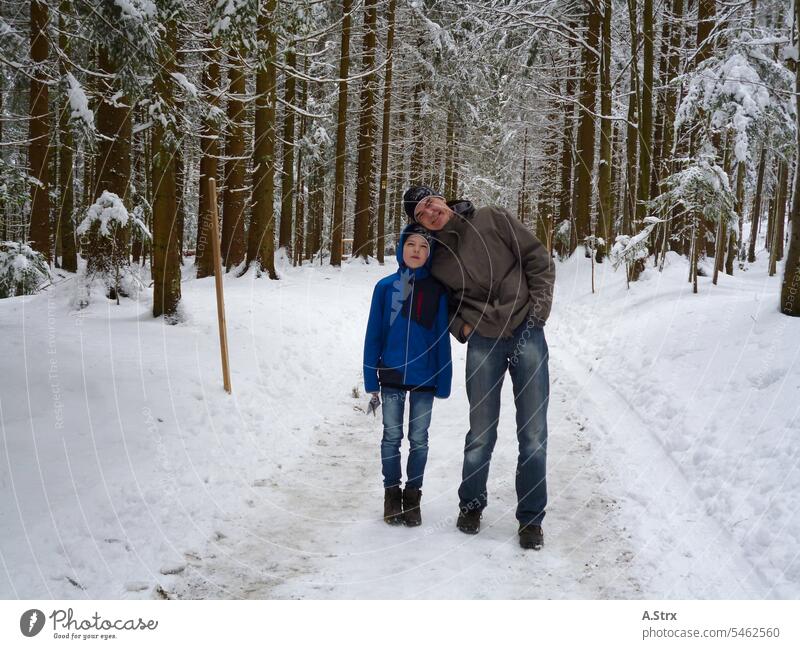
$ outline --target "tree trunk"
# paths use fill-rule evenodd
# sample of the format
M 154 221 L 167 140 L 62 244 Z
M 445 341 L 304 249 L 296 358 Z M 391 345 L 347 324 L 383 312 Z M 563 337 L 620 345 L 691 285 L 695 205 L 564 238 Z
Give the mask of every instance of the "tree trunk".
M 246 91 L 246 81 L 244 71 L 244 64 L 239 58 L 238 52 L 233 49 L 230 53 L 231 64 L 229 71 L 229 93 L 227 111 L 230 129 L 226 145 L 226 160 L 222 234 L 222 261 L 227 271 L 241 263 L 246 257 L 244 214 L 245 210 L 245 185 L 246 171 L 244 129 L 246 114 L 244 99 Z
M 272 26 L 278 0 L 268 0 L 264 10 L 259 14 L 258 21 L 259 40 L 267 45 L 264 58 L 260 61 L 256 75 L 256 94 L 254 148 L 254 161 L 251 218 L 248 246 L 248 255 L 249 261 L 259 260 L 261 272 L 267 273 L 271 279 L 278 279 L 274 265 L 275 243 L 274 192 L 276 127 L 277 74 L 275 63 L 277 44 L 277 36 Z
M 601 262 L 609 249 L 613 238 L 613 213 L 612 162 L 612 140 L 613 136 L 611 114 L 612 110 L 611 45 L 612 0 L 605 0 L 602 27 L 602 57 L 600 74 L 601 96 L 601 123 L 600 146 L 599 177 L 598 189 L 600 210 L 598 226 L 598 234 L 603 238 L 605 243 L 597 248 L 597 261 Z
M 292 248 L 293 216 L 294 162 L 295 128 L 295 110 L 289 107 L 295 103 L 296 80 L 292 73 L 286 70 L 284 76 L 284 105 L 282 163 L 281 180 L 281 216 L 279 234 L 279 247 L 285 249 L 287 256 L 291 258 Z M 293 42 L 287 46 L 285 59 L 287 68 L 296 69 L 296 46 Z
M 724 219 L 720 217 L 717 227 L 715 243 L 714 259 L 713 284 L 717 285 L 719 272 L 723 269 L 725 252 L 727 248 L 727 239 L 731 234 Z M 731 137 L 726 136 L 725 151 L 723 168 L 725 172 L 726 176 L 730 177 L 730 171 L 731 161 L 733 153 L 732 148 Z
M 552 253 L 553 245 L 554 211 L 554 204 L 556 196 L 556 179 L 543 177 L 540 182 L 540 189 L 538 197 L 538 205 L 535 234 L 538 239 L 547 247 L 548 251 Z M 544 164 L 546 169 L 550 164 L 554 168 L 558 161 L 558 136 L 554 135 L 545 145 L 544 156 Z M 558 115 L 553 115 L 553 123 L 557 123 Z
M 305 214 L 306 210 L 305 175 L 303 171 L 303 149 L 298 146 L 295 177 L 296 181 L 295 198 L 295 206 L 293 258 L 293 265 L 301 265 L 305 247 Z M 299 108 L 305 112 L 307 105 L 307 82 L 301 78 L 299 92 Z M 308 119 L 305 114 L 301 114 L 297 141 L 302 142 L 305 136 Z M 308 67 L 308 56 L 304 56 L 304 65 L 303 72 L 307 75 Z
M 563 111 L 563 137 L 561 147 L 561 158 L 560 167 L 561 171 L 560 184 L 559 219 L 561 223 L 567 221 L 572 223 L 572 195 L 571 180 L 573 176 L 573 162 L 575 126 L 574 115 L 574 105 L 570 102 L 564 102 Z M 573 75 L 575 66 L 568 60 L 567 71 L 567 78 L 565 84 L 565 96 L 572 97 L 574 90 L 574 84 Z M 565 254 L 573 247 L 569 245 L 564 250 L 558 249 L 560 256 Z
M 407 94 L 401 90 L 398 103 L 400 109 L 397 116 L 397 124 L 395 137 L 396 147 L 398 151 L 393 157 L 393 198 L 390 209 L 394 212 L 393 225 L 393 245 L 397 246 L 401 229 L 401 220 L 406 216 L 402 207 L 402 199 L 404 188 L 408 186 L 406 171 L 406 158 L 405 154 L 408 130 L 406 116 L 406 111 L 409 104 Z
M 211 111 L 218 108 L 220 89 L 220 73 L 218 57 L 218 42 L 210 42 L 203 56 L 203 85 L 207 93 L 206 103 L 208 107 L 204 117 L 200 136 L 201 152 L 198 197 L 198 214 L 196 256 L 196 270 L 198 278 L 212 276 L 214 273 L 211 225 L 212 203 L 214 199 L 209 192 L 208 181 L 211 177 L 218 181 L 219 148 L 218 141 L 220 133 L 218 121 Z
M 168 321 L 174 320 L 181 295 L 181 275 L 178 224 L 178 205 L 176 193 L 176 161 L 175 152 L 178 146 L 177 135 L 173 121 L 166 128 L 160 119 L 154 119 L 154 134 L 157 150 L 153 158 L 152 179 L 154 190 L 153 213 L 153 316 L 166 315 Z M 159 70 L 154 82 L 156 97 L 162 100 L 162 110 L 170 110 L 172 106 L 172 74 L 176 69 L 175 60 L 177 40 L 177 23 L 173 17 L 165 23 L 165 37 L 159 48 Z
M 522 223 L 525 223 L 527 216 L 527 202 L 526 198 L 527 180 L 528 140 L 528 128 L 526 128 L 524 132 L 523 144 L 522 167 L 522 173 L 518 195 L 517 216 Z
M 324 209 L 324 170 L 323 163 L 317 159 L 314 164 L 310 180 L 309 199 L 309 221 L 310 225 L 307 246 L 307 257 L 312 258 L 316 254 L 321 252 L 322 242 L 322 232 Z
M 149 129 L 142 129 L 133 135 L 132 150 L 133 159 L 131 184 L 142 194 L 152 170 L 150 166 L 145 166 L 145 140 Z M 144 240 L 140 233 L 134 233 L 131 243 L 131 260 L 138 265 L 144 265 Z M 147 122 L 149 118 L 146 109 L 140 107 L 135 119 L 136 123 L 143 124 Z
M 343 12 L 339 77 L 337 125 L 337 134 L 335 160 L 334 206 L 331 230 L 331 265 L 340 267 L 342 257 L 343 223 L 345 196 L 345 166 L 348 89 L 349 60 L 352 0 L 342 0 Z
M 98 198 L 104 190 L 114 193 L 127 205 L 131 172 L 131 147 L 132 125 L 130 101 L 121 88 L 117 92 L 112 85 L 117 78 L 119 66 L 112 53 L 102 45 L 99 49 L 99 67 L 105 78 L 99 82 L 101 86 L 101 97 L 96 114 L 96 126 L 99 133 L 98 142 L 98 154 L 95 160 L 95 177 L 93 199 Z M 117 228 L 115 244 L 119 250 L 127 250 L 129 246 L 130 227 Z M 84 256 L 91 257 L 94 251 L 86 250 Z M 114 104 L 109 103 L 113 95 L 115 99 Z
M 185 134 L 180 132 L 175 147 L 175 189 L 177 205 L 176 228 L 177 233 L 179 261 L 183 263 L 185 229 L 186 219 L 185 190 L 186 162 L 184 156 L 183 139 Z M 175 50 L 175 67 L 177 72 L 183 72 L 185 56 L 182 51 L 182 42 L 179 28 L 176 32 Z M 173 97 L 176 115 L 182 114 L 184 110 L 184 104 L 179 93 Z
M 379 263 L 384 264 L 386 205 L 388 182 L 389 152 L 391 121 L 391 106 L 393 63 L 396 0 L 389 0 L 387 15 L 388 28 L 387 33 L 383 102 L 382 143 L 379 188 L 377 232 L 377 252 L 376 256 Z
M 453 184 L 455 161 L 454 155 L 455 143 L 455 127 L 456 109 L 454 104 L 451 101 L 448 105 L 446 132 L 445 164 L 444 177 L 444 195 L 447 200 L 451 200 L 455 199 L 455 191 Z
M 412 148 L 410 164 L 409 185 L 418 185 L 422 184 L 423 167 L 423 140 L 421 118 L 421 106 L 420 95 L 422 91 L 422 81 L 417 81 L 413 91 L 411 124 L 412 136 Z
M 780 308 L 784 314 L 796 317 L 800 316 L 800 174 L 797 169 L 800 164 L 800 153 L 795 158 L 794 187 L 790 217 L 791 231 L 781 290 Z M 800 152 L 800 64 L 795 63 L 795 70 L 796 143 L 796 151 Z M 794 7 L 794 21 L 796 25 L 800 25 L 800 0 L 795 0 Z M 800 39 L 795 39 L 795 48 L 800 44 Z
M 31 208 L 29 240 L 31 247 L 42 254 L 49 263 L 52 259 L 51 244 L 50 238 L 49 161 L 50 120 L 48 103 L 49 93 L 44 66 L 48 56 L 48 33 L 49 13 L 47 4 L 39 0 L 30 0 L 30 59 L 35 65 L 30 80 L 29 109 L 28 165 L 31 177 L 37 181 L 30 184 Z
M 665 0 L 662 11 L 666 14 L 662 20 L 661 28 L 660 47 L 657 57 L 658 65 L 658 77 L 655 81 L 657 90 L 653 96 L 654 125 L 649 196 L 651 200 L 659 194 L 662 165 L 662 160 L 665 156 L 665 148 L 669 148 L 665 141 L 665 117 L 666 101 L 661 101 L 664 96 L 669 62 L 669 48 L 671 40 L 671 33 L 678 30 L 680 26 L 674 24 L 670 17 L 672 0 Z M 650 238 L 655 239 L 655 235 L 659 230 L 658 226 L 653 231 Z
M 71 113 L 69 100 L 65 91 L 62 96 L 64 101 L 59 114 L 60 141 L 59 146 L 59 168 L 61 195 L 57 230 L 60 238 L 61 250 L 61 268 L 70 272 L 77 272 L 77 256 L 75 236 L 74 209 L 74 144 L 69 122 Z M 61 0 L 59 12 L 59 47 L 61 51 L 59 58 L 59 65 L 62 84 L 66 90 L 70 48 L 66 30 L 65 17 L 69 10 L 69 3 L 65 0 Z
M 773 217 L 773 229 L 770 253 L 769 275 L 772 276 L 776 273 L 777 267 L 777 261 L 782 257 L 782 252 L 781 245 L 784 233 L 785 208 L 786 200 L 786 192 L 788 177 L 788 164 L 783 159 L 779 166 Z
M 626 148 L 626 169 L 625 198 L 622 233 L 628 235 L 633 235 L 633 223 L 636 210 L 636 198 L 637 194 L 636 181 L 637 160 L 639 136 L 637 127 L 640 115 L 639 105 L 638 48 L 638 22 L 636 6 L 636 0 L 628 0 L 629 12 L 629 28 L 631 40 L 631 54 L 629 99 L 627 115 Z
M 592 184 L 592 178 L 594 163 L 595 133 L 595 119 L 598 65 L 597 51 L 601 21 L 601 15 L 593 0 L 588 0 L 586 4 L 587 16 L 586 46 L 583 51 L 583 74 L 580 93 L 580 115 L 577 140 L 577 160 L 575 178 L 575 219 L 577 243 L 581 243 L 591 232 Z
M 353 256 L 367 257 L 372 246 L 369 236 L 369 228 L 372 217 L 371 189 L 374 170 L 375 123 L 374 114 L 376 75 L 373 71 L 362 79 L 358 141 L 358 155 L 356 185 L 356 197 L 354 223 Z M 362 68 L 365 72 L 374 68 L 376 41 L 377 0 L 364 0 L 364 34 L 362 52 Z
M 777 224 L 778 230 L 775 235 L 776 251 L 776 260 L 781 261 L 784 256 L 784 243 L 785 235 L 786 213 L 787 204 L 789 196 L 787 196 L 791 181 L 789 173 L 791 159 L 784 162 L 785 167 L 784 171 L 784 175 L 782 183 L 782 199 L 778 206 L 778 213 Z
M 93 199 L 99 197 L 104 190 L 117 194 L 123 202 L 127 202 L 131 169 L 130 151 L 131 133 L 131 110 L 128 97 L 123 95 L 117 96 L 116 105 L 109 104 L 109 98 L 117 93 L 109 82 L 103 93 L 105 99 L 99 102 L 96 118 L 97 128 L 101 135 L 98 141 L 99 154 L 96 160 L 96 180 Z M 118 71 L 118 65 L 113 56 L 104 46 L 99 49 L 99 68 L 108 78 L 115 79 Z
M 653 137 L 653 79 L 654 55 L 653 0 L 644 0 L 643 11 L 643 81 L 641 85 L 640 100 L 641 116 L 638 129 L 639 141 L 639 160 L 638 164 L 639 174 L 637 185 L 637 203 L 635 213 L 635 219 L 632 230 L 635 234 L 642 225 L 647 212 L 646 202 L 650 199 L 650 183 Z M 632 266 L 631 280 L 636 280 L 644 267 L 644 263 L 641 259 L 635 261 Z
M 756 188 L 754 196 L 753 205 L 751 216 L 751 228 L 747 259 L 750 264 L 756 261 L 755 252 L 756 240 L 758 235 L 764 178 L 767 156 L 767 146 L 762 146 L 758 171 Z

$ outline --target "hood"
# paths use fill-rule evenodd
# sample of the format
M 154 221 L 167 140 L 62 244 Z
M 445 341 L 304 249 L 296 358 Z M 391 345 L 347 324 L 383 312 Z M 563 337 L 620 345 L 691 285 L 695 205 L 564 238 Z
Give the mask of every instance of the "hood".
M 461 199 L 446 202 L 448 206 L 456 215 L 440 230 L 434 234 L 438 241 L 444 241 L 451 237 L 460 237 L 466 228 L 467 224 L 474 216 L 476 211 L 473 205 L 470 201 Z
M 473 205 L 470 201 L 463 199 L 452 200 L 447 202 L 448 207 L 458 215 L 465 219 L 471 219 L 475 213 L 475 209 Z
M 422 226 L 413 223 L 404 227 L 400 237 L 396 252 L 396 256 L 400 271 L 410 271 L 417 277 L 421 279 L 429 274 L 432 260 L 435 242 L 431 236 L 428 240 L 429 244 L 429 254 L 427 260 L 423 266 L 412 271 L 406 265 L 403 259 L 403 248 L 408 236 L 414 233 L 413 230 Z

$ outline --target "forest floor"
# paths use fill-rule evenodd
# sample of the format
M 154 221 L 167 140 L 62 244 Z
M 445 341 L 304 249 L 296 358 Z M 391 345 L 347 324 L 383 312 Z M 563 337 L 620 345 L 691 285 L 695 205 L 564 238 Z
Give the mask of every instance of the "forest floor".
M 469 416 L 464 387 L 465 346 L 453 341 L 454 381 L 451 399 L 435 401 L 420 528 L 390 527 L 383 523 L 379 451 L 381 419 L 366 415 L 361 372 L 363 337 L 373 284 L 396 266 L 347 262 L 340 270 L 323 267 L 281 268 L 282 280 L 227 277 L 225 283 L 234 394 L 222 392 L 213 279 L 183 281 L 183 322 L 172 327 L 150 317 L 151 293 L 117 304 L 100 297 L 80 312 L 72 308 L 72 277 L 39 295 L 0 301 L 0 353 L 5 367 L 0 381 L 0 597 L 39 598 L 796 598 L 800 596 L 800 371 L 800 322 L 777 313 L 780 275 L 768 278 L 764 258 L 715 285 L 701 276 L 699 295 L 692 295 L 684 259 L 671 254 L 663 274 L 651 269 L 627 290 L 623 271 L 597 265 L 597 293 L 591 293 L 591 262 L 580 253 L 558 266 L 554 309 L 545 329 L 550 353 L 548 476 L 549 503 L 542 551 L 522 551 L 517 544 L 514 481 L 517 448 L 510 380 L 505 381 L 498 442 L 490 471 L 489 499 L 480 534 L 467 537 L 455 528 L 463 443 Z

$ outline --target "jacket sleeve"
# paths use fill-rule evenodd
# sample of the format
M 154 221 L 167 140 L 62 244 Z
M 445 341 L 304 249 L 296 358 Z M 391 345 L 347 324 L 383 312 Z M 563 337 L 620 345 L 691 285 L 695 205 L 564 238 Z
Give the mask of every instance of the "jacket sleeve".
M 374 288 L 365 338 L 363 360 L 364 387 L 367 393 L 380 391 L 377 369 L 380 363 L 383 345 L 383 301 L 385 290 L 379 282 Z
M 511 251 L 521 264 L 527 279 L 531 304 L 531 312 L 537 324 L 543 326 L 548 318 L 551 310 L 555 279 L 555 263 L 547 249 L 534 235 L 527 227 L 505 209 L 497 208 L 502 214 L 504 218 L 497 221 L 501 236 L 505 241 Z
M 449 397 L 451 391 L 452 377 L 452 364 L 450 336 L 448 332 L 449 313 L 448 304 L 448 296 L 446 292 L 441 297 L 437 315 L 436 328 L 436 332 L 437 340 L 436 344 L 437 366 L 437 376 L 435 396 L 441 398 L 445 398 Z
M 448 299 L 448 304 L 450 304 L 449 315 L 449 332 L 462 344 L 467 342 L 466 338 L 462 336 L 461 332 L 463 325 L 467 323 L 461 316 L 456 305 L 452 305 Z

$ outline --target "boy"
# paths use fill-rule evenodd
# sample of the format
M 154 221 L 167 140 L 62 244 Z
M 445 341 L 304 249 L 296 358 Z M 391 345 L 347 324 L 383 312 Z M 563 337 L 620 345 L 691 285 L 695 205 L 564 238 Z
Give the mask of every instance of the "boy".
M 431 248 L 433 241 L 428 231 L 418 224 L 411 224 L 402 231 L 397 251 L 399 270 L 378 282 L 374 289 L 364 346 L 364 376 L 366 392 L 371 393 L 373 407 L 377 407 L 379 390 L 383 401 L 383 437 L 381 445 L 382 469 L 385 489 L 384 504 L 384 521 L 391 525 L 403 523 L 409 526 L 421 525 L 420 501 L 422 484 L 428 449 L 428 431 L 434 397 L 447 398 L 450 394 L 452 374 L 447 295 L 442 285 L 430 275 Z M 407 394 L 410 405 L 408 437 L 410 444 L 404 491 L 400 486 L 402 479 L 400 449 L 403 432 L 403 416 Z

